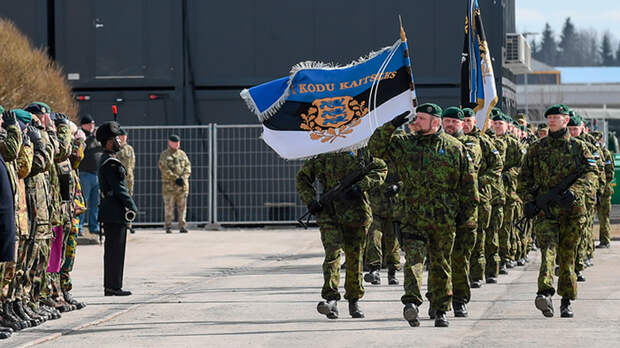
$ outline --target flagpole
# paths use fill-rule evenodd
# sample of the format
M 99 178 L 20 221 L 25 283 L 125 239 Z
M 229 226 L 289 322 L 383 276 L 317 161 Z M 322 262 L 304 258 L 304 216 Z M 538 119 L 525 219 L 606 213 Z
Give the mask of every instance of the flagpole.
M 412 98 L 414 108 L 418 106 L 417 97 L 415 91 L 415 84 L 413 79 L 412 66 L 411 60 L 410 57 L 408 45 L 405 51 L 405 57 L 407 60 L 408 58 L 410 63 L 408 67 L 407 66 L 407 71 L 411 80 L 410 84 L 411 90 L 413 94 L 413 100 Z M 402 21 L 401 15 L 399 13 L 398 18 L 399 18 L 400 32 L 400 36 L 401 40 L 403 43 L 407 43 L 407 40 L 403 26 Z

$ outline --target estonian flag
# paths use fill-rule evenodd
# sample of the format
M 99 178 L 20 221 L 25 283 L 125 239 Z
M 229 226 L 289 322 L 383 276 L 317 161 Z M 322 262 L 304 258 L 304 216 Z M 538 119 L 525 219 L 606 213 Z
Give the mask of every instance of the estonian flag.
M 299 159 L 311 157 L 323 153 L 350 150 L 365 146 L 375 129 L 402 112 L 414 110 L 413 103 L 414 96 L 413 79 L 406 41 L 399 40 L 391 47 L 385 48 L 347 66 L 341 67 L 315 62 L 303 62 L 293 67 L 290 76 L 271 81 L 242 91 L 241 95 L 252 112 L 256 113 L 264 128 L 263 140 L 282 157 L 286 159 Z
M 497 93 L 491 58 L 477 0 L 469 0 L 468 10 L 466 18 L 464 44 L 462 59 L 461 76 L 461 106 L 472 108 L 476 113 L 476 123 L 478 127 L 483 130 L 487 130 L 489 116 L 492 109 L 497 103 Z

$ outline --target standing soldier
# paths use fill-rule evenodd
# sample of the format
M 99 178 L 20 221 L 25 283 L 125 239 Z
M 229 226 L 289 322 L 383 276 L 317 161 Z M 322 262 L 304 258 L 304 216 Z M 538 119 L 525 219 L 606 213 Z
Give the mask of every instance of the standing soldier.
M 547 124 L 543 123 L 538 125 L 537 132 L 538 139 L 541 139 L 547 136 L 548 134 L 548 128 Z
M 567 129 L 569 118 L 569 109 L 565 105 L 557 104 L 547 109 L 545 113 L 549 126 L 549 136 L 533 144 L 526 155 L 519 178 L 518 193 L 526 203 L 524 208 L 525 216 L 529 218 L 537 216 L 534 222 L 535 233 L 542 256 L 538 280 L 538 288 L 535 304 L 545 317 L 553 317 L 554 311 L 551 299 L 555 292 L 553 271 L 557 253 L 559 264 L 558 294 L 562 297 L 560 310 L 562 317 L 572 317 L 573 313 L 569 302 L 577 298 L 577 284 L 574 269 L 576 251 L 581 231 L 585 228 L 586 218 L 586 196 L 591 190 L 588 183 L 594 181 L 597 168 L 594 158 L 584 143 L 571 137 Z M 546 194 L 563 183 L 567 188 L 554 197 L 556 202 L 546 207 L 538 207 L 535 202 L 536 197 Z
M 104 296 L 129 296 L 131 292 L 122 289 L 126 242 L 126 233 L 127 223 L 133 220 L 130 215 L 136 216 L 137 208 L 134 201 L 128 191 L 126 180 L 126 170 L 120 161 L 116 158 L 116 154 L 120 149 L 120 141 L 118 137 L 120 133 L 120 125 L 116 122 L 107 122 L 100 126 L 97 132 L 97 140 L 102 144 L 104 151 L 99 163 L 97 173 L 100 186 L 101 200 L 98 219 L 102 224 L 105 237 L 104 252 Z
M 135 155 L 133 147 L 129 144 L 127 142 L 128 135 L 126 129 L 121 129 L 121 134 L 119 137 L 121 145 L 121 150 L 118 152 L 117 157 L 125 167 L 127 170 L 127 182 L 130 195 L 134 196 L 133 195 L 134 191 L 134 181 L 135 159 Z
M 162 176 L 162 190 L 164 203 L 165 217 L 165 225 L 166 233 L 172 233 L 171 229 L 172 221 L 174 217 L 174 209 L 176 204 L 178 217 L 180 233 L 187 233 L 186 224 L 186 207 L 189 190 L 189 177 L 191 173 L 191 164 L 188 157 L 184 151 L 180 149 L 180 139 L 178 135 L 171 135 L 168 140 L 168 148 L 161 153 L 159 161 L 159 166 Z
M 354 318 L 363 318 L 364 314 L 359 306 L 359 300 L 364 294 L 362 279 L 362 262 L 366 236 L 372 217 L 367 191 L 383 183 L 387 174 L 387 167 L 383 161 L 369 156 L 366 148 L 357 151 L 322 154 L 305 162 L 297 175 L 297 188 L 300 198 L 308 207 L 309 211 L 316 215 L 321 234 L 321 239 L 325 252 L 323 267 L 324 282 L 321 295 L 325 301 L 318 302 L 317 311 L 330 319 L 338 319 L 337 301 L 341 298 L 338 288 L 340 276 L 340 253 L 344 249 L 346 261 L 345 299 L 349 301 L 349 314 Z M 317 179 L 326 193 L 336 186 L 349 175 L 361 172 L 362 179 L 347 189 L 338 200 L 322 204 L 317 201 L 314 183 Z
M 428 287 L 430 298 L 429 314 L 435 319 L 435 327 L 445 327 L 449 325 L 446 314 L 450 310 L 453 292 L 452 283 L 451 255 L 457 229 L 470 231 L 476 228 L 476 208 L 479 202 L 476 178 L 471 158 L 467 154 L 465 147 L 457 140 L 445 133 L 441 127 L 441 108 L 435 104 L 427 103 L 416 107 L 417 117 L 413 124 L 416 135 L 394 136 L 394 131 L 406 122 L 408 113 L 403 113 L 376 130 L 369 140 L 369 148 L 372 155 L 382 158 L 390 158 L 396 165 L 397 173 L 403 181 L 403 187 L 400 194 L 407 203 L 401 233 L 403 242 L 402 247 L 406 255 L 404 290 L 405 294 L 400 298 L 404 306 L 403 315 L 411 327 L 419 326 L 419 306 L 424 302 L 421 293 L 423 263 L 427 252 L 430 261 Z
M 472 109 L 466 108 L 463 109 L 464 117 L 464 122 L 463 127 L 464 133 L 473 138 L 479 143 L 482 151 L 482 159 L 478 173 L 478 186 L 480 198 L 480 204 L 478 208 L 478 226 L 476 242 L 471 257 L 471 266 L 470 275 L 472 288 L 480 288 L 482 285 L 483 278 L 486 273 L 486 265 L 487 261 L 486 256 L 487 251 L 491 251 L 491 257 L 497 257 L 497 237 L 490 228 L 491 216 L 493 207 L 491 203 L 493 198 L 493 185 L 501 179 L 501 174 L 503 166 L 503 162 L 500 154 L 493 144 L 491 139 L 481 133 L 481 131 L 475 126 L 476 122 L 475 114 Z
M 611 200 L 614 190 L 611 181 L 613 181 L 615 174 L 613 156 L 603 143 L 603 135 L 599 132 L 592 132 L 592 134 L 598 141 L 604 153 L 605 163 L 606 185 L 597 208 L 597 212 L 600 226 L 599 235 L 599 243 L 595 248 L 610 248 L 610 220 Z

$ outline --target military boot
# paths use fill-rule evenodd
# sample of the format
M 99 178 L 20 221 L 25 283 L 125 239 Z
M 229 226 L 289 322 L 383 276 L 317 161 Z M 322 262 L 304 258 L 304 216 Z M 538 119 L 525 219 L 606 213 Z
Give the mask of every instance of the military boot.
M 18 319 L 13 317 L 6 313 L 5 313 L 3 308 L 0 308 L 0 326 L 5 327 L 11 328 L 14 331 L 19 331 L 23 329 L 24 328 L 21 323 Z
M 522 258 L 517 261 L 517 266 L 524 266 L 525 264 L 526 263 L 524 258 Z
M 381 283 L 379 271 L 380 270 L 374 269 L 364 275 L 364 281 L 365 281 L 374 285 L 380 285 Z
M 182 233 L 188 233 L 188 230 L 185 228 L 181 228 L 179 232 Z
M 496 284 L 498 282 L 496 277 L 487 277 L 486 279 L 486 283 L 489 284 Z
M 582 271 L 577 271 L 579 272 L 576 272 L 577 281 L 580 282 L 585 282 L 586 280 L 585 276 L 584 276 Z
M 562 298 L 560 310 L 561 310 L 561 317 L 564 318 L 572 318 L 574 315 L 573 310 L 572 312 L 571 304 L 569 299 Z
M 6 329 L 4 327 L 0 327 L 0 339 L 6 339 L 11 337 L 12 335 L 12 331 L 7 331 L 2 329 Z
M 419 310 L 417 306 L 414 304 L 410 303 L 405 305 L 403 309 L 403 316 L 408 322 L 411 327 L 416 327 L 420 326 L 420 323 L 418 318 L 419 314 Z
M 510 260 L 504 263 L 506 268 L 509 269 L 515 268 L 516 264 L 513 260 Z M 501 269 L 500 272 L 501 274 Z
M 24 311 L 23 305 L 21 301 L 15 301 L 13 302 L 12 303 L 13 309 L 16 315 L 23 320 L 24 320 L 30 323 L 31 327 L 35 327 L 41 324 L 43 320 L 39 320 L 31 317 Z
M 363 318 L 365 317 L 364 312 L 360 309 L 358 300 L 349 300 L 349 312 L 352 318 Z
M 172 233 L 172 231 L 170 227 L 166 227 L 165 232 L 165 233 L 170 234 Z
M 320 314 L 324 315 L 329 319 L 337 319 L 339 314 L 337 306 L 337 301 L 335 300 L 330 300 L 328 301 L 323 301 L 319 302 L 317 306 L 317 310 Z
M 507 275 L 508 273 L 507 267 L 507 263 L 503 262 L 500 264 L 499 273 L 499 274 L 503 275 Z
M 610 244 L 608 243 L 600 243 L 594 248 L 598 249 L 602 249 L 603 248 L 607 249 L 610 248 Z
M 14 312 L 13 308 L 12 303 L 11 303 L 7 301 L 2 304 L 3 310 L 3 311 L 9 318 L 9 320 L 14 321 L 19 323 L 22 328 L 27 328 L 31 327 L 31 323 L 21 318 Z
M 398 285 L 399 283 L 399 282 L 396 276 L 396 269 L 389 269 L 388 272 L 388 284 L 391 285 Z
M 436 311 L 435 320 L 435 327 L 448 327 L 449 325 L 446 314 L 444 311 Z
M 22 307 L 23 309 L 31 318 L 40 320 L 41 324 L 42 323 L 48 320 L 45 316 L 40 315 L 34 311 L 26 304 L 22 302 Z
M 540 310 L 546 318 L 547 317 L 553 317 L 554 315 L 554 311 L 551 296 L 547 295 L 540 294 L 536 296 L 535 303 L 536 308 Z
M 63 294 L 66 302 L 75 306 L 77 310 L 79 310 L 85 307 L 87 305 L 83 302 L 77 301 L 77 300 L 73 298 L 70 292 L 64 292 Z
M 435 319 L 436 315 L 436 312 L 430 303 L 429 301 L 429 305 L 428 314 L 430 319 Z
M 474 280 L 476 281 L 471 281 L 470 286 L 470 288 L 481 288 L 483 283 L 482 280 Z
M 455 302 L 453 302 L 453 306 L 454 314 L 455 317 L 468 317 L 468 313 L 467 308 L 465 303 Z

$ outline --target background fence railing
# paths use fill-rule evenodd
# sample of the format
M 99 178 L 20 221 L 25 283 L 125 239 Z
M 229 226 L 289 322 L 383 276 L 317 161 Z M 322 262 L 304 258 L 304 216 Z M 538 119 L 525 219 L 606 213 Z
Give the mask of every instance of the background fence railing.
M 187 221 L 196 224 L 214 223 L 219 224 L 249 224 L 294 223 L 297 216 L 303 214 L 305 207 L 300 201 L 296 192 L 295 177 L 303 161 L 288 161 L 282 159 L 260 139 L 262 132 L 262 125 L 222 125 L 210 124 L 205 126 L 138 126 L 124 127 L 128 132 L 128 143 L 134 147 L 136 160 L 134 197 L 140 210 L 135 224 L 163 224 L 164 218 L 161 177 L 158 165 L 160 153 L 166 149 L 168 136 L 175 133 L 181 137 L 181 148 L 187 153 L 192 165 L 192 173 L 189 181 L 190 189 L 187 211 Z

